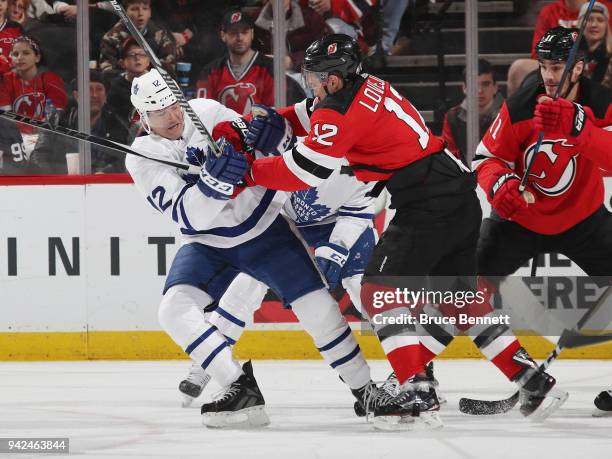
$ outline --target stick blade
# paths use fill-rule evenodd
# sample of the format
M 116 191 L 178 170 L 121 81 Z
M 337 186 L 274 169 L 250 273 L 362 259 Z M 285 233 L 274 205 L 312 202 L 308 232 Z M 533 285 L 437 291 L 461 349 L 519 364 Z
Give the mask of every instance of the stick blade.
M 462 413 L 472 415 L 492 415 L 505 413 L 509 411 L 518 403 L 519 397 L 519 393 L 518 391 L 507 399 L 490 401 L 486 400 L 481 400 L 466 398 L 461 398 L 459 401 L 459 409 Z

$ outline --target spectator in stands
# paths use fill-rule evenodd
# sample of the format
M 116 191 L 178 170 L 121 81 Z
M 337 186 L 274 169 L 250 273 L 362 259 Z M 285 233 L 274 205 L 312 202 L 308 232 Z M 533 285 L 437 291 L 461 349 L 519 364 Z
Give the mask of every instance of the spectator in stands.
M 55 72 L 42 70 L 43 58 L 39 45 L 35 40 L 24 35 L 14 39 L 10 57 L 12 61 L 13 71 L 3 74 L 0 86 L 0 107 L 38 120 L 49 119 L 59 116 L 66 107 L 68 102 L 68 98 L 64 88 L 64 81 Z M 38 137 L 35 129 L 25 126 L 20 128 L 23 135 L 27 153 L 29 154 L 34 147 Z
M 389 55 L 391 52 L 400 28 L 402 18 L 410 3 L 414 3 L 414 0 L 394 0 L 396 1 L 382 0 L 383 22 L 382 38 L 381 42 L 384 54 Z
M 585 68 L 583 74 L 598 83 L 601 83 L 606 73 L 612 52 L 612 34 L 609 22 L 609 10 L 603 3 L 595 2 L 584 32 L 584 38 L 587 45 L 587 50 L 585 60 Z M 584 4 L 580 10 L 579 21 L 585 16 L 589 4 Z
M 151 46 L 154 53 L 160 60 L 163 66 L 172 76 L 176 76 L 175 67 L 176 62 L 175 43 L 170 32 L 162 28 L 149 19 L 152 13 L 150 0 L 123 0 L 127 14 L 144 37 Z M 102 39 L 100 50 L 100 68 L 104 73 L 117 74 L 121 71 L 119 61 L 123 44 L 130 34 L 120 20 Z
M 109 87 L 107 77 L 100 71 L 90 70 L 90 119 L 91 133 L 96 136 L 112 140 L 124 144 L 130 144 L 133 139 L 128 130 L 118 119 L 107 106 L 107 94 Z M 79 151 L 77 141 L 44 132 L 30 158 L 30 162 L 33 166 L 46 173 L 67 173 L 66 153 Z M 103 148 L 92 146 L 91 151 L 92 173 L 112 173 L 125 172 L 124 159 L 121 155 L 114 154 Z M 72 87 L 72 93 L 74 101 L 61 119 L 61 124 L 72 129 L 78 129 L 78 109 L 79 95 L 77 91 L 77 83 L 73 80 Z
M 317 13 L 325 18 L 327 26 L 335 33 L 343 33 L 358 39 L 363 51 L 367 51 L 369 45 L 375 44 L 375 34 L 373 21 L 369 21 L 368 27 L 364 27 L 364 23 L 377 5 L 378 0 L 364 0 L 360 1 L 348 0 L 309 0 L 308 5 Z
M 284 11 L 286 20 L 287 42 L 286 70 L 300 72 L 305 50 L 313 42 L 324 35 L 325 29 L 325 23 L 320 15 L 316 14 L 311 8 L 301 7 L 297 0 L 284 0 Z M 255 33 L 262 45 L 261 51 L 268 55 L 272 55 L 273 10 L 275 2 L 267 0 L 255 22 Z
M 484 59 L 478 59 L 478 99 L 479 121 L 479 140 L 483 137 L 486 131 L 499 112 L 504 100 L 499 91 L 493 68 L 490 62 Z M 443 137 L 447 144 L 447 148 L 469 167 L 475 152 L 467 150 L 467 103 L 465 99 L 460 104 L 451 108 L 445 115 L 443 125 Z M 466 77 L 466 70 L 463 69 L 463 92 L 467 96 Z
M 212 62 L 204 68 L 196 84 L 197 92 L 197 97 L 214 99 L 241 114 L 249 114 L 253 104 L 264 104 L 270 106 L 274 105 L 274 85 L 272 59 L 253 49 L 254 29 L 254 23 L 252 18 L 239 9 L 233 9 L 226 12 L 222 20 L 220 36 L 227 49 L 226 55 Z
M 508 71 L 507 86 L 507 96 L 509 97 L 520 87 L 523 80 L 530 73 L 538 69 L 538 64 L 535 53 L 535 47 L 546 31 L 557 26 L 568 27 L 579 27 L 578 17 L 580 10 L 583 5 L 588 3 L 588 0 L 558 0 L 557 2 L 544 6 L 541 10 L 538 16 L 534 32 L 531 51 L 532 59 L 519 59 L 512 63 Z M 599 1 L 609 7 L 612 3 L 608 0 L 601 0 Z
M 11 20 L 9 17 L 9 0 L 0 0 L 0 75 L 10 71 L 10 54 L 14 40 L 24 33 L 20 24 Z
M 22 135 L 15 123 L 4 118 L 0 118 L 0 175 L 19 175 L 29 173 L 29 165 L 28 156 L 25 154 Z
M 223 56 L 225 48 L 219 37 L 219 25 L 224 14 L 228 7 L 227 1 L 177 0 L 153 0 L 154 14 L 153 18 L 158 24 L 162 24 L 171 32 L 178 46 L 183 51 L 177 51 L 177 59 L 184 62 L 192 63 L 190 78 L 194 82 L 204 66 L 213 60 Z
M 110 89 L 108 95 L 108 106 L 112 112 L 114 112 L 120 122 L 129 129 L 131 133 L 135 134 L 140 127 L 138 112 L 133 107 L 130 100 L 131 88 L 132 80 L 146 73 L 150 68 L 150 61 L 146 53 L 135 40 L 132 36 L 126 40 L 123 46 L 121 58 L 119 62 L 124 71 L 119 75 L 113 78 L 110 83 Z

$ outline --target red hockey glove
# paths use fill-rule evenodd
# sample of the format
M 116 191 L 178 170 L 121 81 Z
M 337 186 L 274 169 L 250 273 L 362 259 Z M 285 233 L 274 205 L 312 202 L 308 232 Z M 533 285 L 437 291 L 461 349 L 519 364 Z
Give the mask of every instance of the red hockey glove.
M 536 129 L 544 131 L 546 133 L 552 132 L 575 138 L 578 144 L 588 138 L 592 125 L 589 119 L 590 109 L 584 107 L 579 104 L 561 98 L 554 100 L 547 97 L 542 97 L 536 106 L 534 114 L 534 121 Z
M 513 215 L 519 211 L 527 208 L 528 203 L 519 190 L 520 179 L 517 175 L 508 173 L 501 175 L 493 185 L 489 193 L 489 200 L 492 206 L 501 217 L 505 219 L 511 219 Z

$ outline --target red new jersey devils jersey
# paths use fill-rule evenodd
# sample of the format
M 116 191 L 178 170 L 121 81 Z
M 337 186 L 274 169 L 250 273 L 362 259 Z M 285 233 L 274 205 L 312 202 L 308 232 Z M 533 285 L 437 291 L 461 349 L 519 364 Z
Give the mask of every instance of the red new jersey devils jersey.
M 281 157 L 265 158 L 255 161 L 252 171 L 255 182 L 271 188 L 291 191 L 318 185 L 340 166 L 343 158 L 347 158 L 357 178 L 364 182 L 386 180 L 392 176 L 394 171 L 404 167 L 426 156 L 444 149 L 443 141 L 431 133 L 418 111 L 387 82 L 371 75 L 359 77 L 353 86 L 328 96 L 320 103 L 316 105 L 308 123 L 304 102 L 294 105 L 295 115 L 284 111 L 283 115 L 291 121 L 296 135 L 307 135 L 306 139 Z
M 612 162 L 610 148 L 601 147 L 602 140 L 612 134 L 601 130 L 612 128 L 612 98 L 607 90 L 583 78 L 580 82 L 580 95 L 577 102 L 592 109 L 594 116 L 592 121 L 597 127 L 590 140 L 578 148 L 572 138 L 562 134 L 548 133 L 535 157 L 529 180 L 529 186 L 535 197 L 535 203 L 514 215 L 512 219 L 525 228 L 541 234 L 557 234 L 567 230 L 586 218 L 603 204 L 604 189 L 602 168 L 608 168 Z M 506 102 L 479 145 L 474 162 L 478 172 L 478 182 L 485 192 L 489 193 L 496 180 L 503 174 L 512 172 L 522 177 L 527 164 L 532 160 L 539 131 L 534 128 L 533 117 L 537 97 L 544 93 L 544 88 L 538 84 L 519 91 Z
M 12 47 L 14 39 L 19 37 L 23 35 L 23 31 L 21 25 L 15 22 L 11 21 L 7 21 L 3 26 L 0 26 L 0 54 L 8 58 L 10 54 Z
M 249 114 L 253 104 L 264 104 L 270 106 L 274 106 L 274 82 L 272 68 L 272 60 L 256 52 L 241 75 L 236 75 L 231 69 L 228 58 L 224 57 L 214 61 L 206 67 L 196 84 L 197 92 L 197 97 L 214 99 L 240 114 Z
M 11 110 L 22 115 L 41 120 L 44 118 L 45 103 L 48 97 L 51 100 L 57 109 L 65 109 L 68 102 L 68 98 L 64 89 L 64 83 L 61 77 L 51 71 L 46 71 L 39 74 L 30 81 L 23 80 L 13 72 L 8 73 L 4 75 L 2 89 L 0 92 L 0 106 L 12 106 Z

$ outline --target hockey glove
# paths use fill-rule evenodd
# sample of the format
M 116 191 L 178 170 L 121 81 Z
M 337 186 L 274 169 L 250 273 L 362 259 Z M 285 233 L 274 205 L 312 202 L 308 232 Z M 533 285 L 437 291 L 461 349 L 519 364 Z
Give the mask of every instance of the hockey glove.
M 326 279 L 330 290 L 334 290 L 338 283 L 342 269 L 348 258 L 349 250 L 340 245 L 328 242 L 317 244 L 314 255 L 315 255 L 315 260 L 319 269 Z
M 204 195 L 216 199 L 225 200 L 230 199 L 234 193 L 234 185 L 238 184 L 244 176 L 248 167 L 247 160 L 241 152 L 237 152 L 230 143 L 221 137 L 217 143 L 221 152 L 221 156 L 217 158 L 209 148 L 206 158 L 205 163 L 201 170 L 200 178 L 196 185 Z
M 493 185 L 489 193 L 489 200 L 492 206 L 501 217 L 505 219 L 511 219 L 514 214 L 519 211 L 527 208 L 528 203 L 519 190 L 520 180 L 518 176 L 514 174 L 506 173 L 508 174 L 501 175 Z
M 252 110 L 253 114 L 253 118 L 249 125 L 248 133 L 245 140 L 246 143 L 266 156 L 276 156 L 292 148 L 296 140 L 289 122 L 274 110 L 264 105 L 254 105 Z
M 534 122 L 536 129 L 544 131 L 546 133 L 552 132 L 575 138 L 578 144 L 588 138 L 592 125 L 587 112 L 584 107 L 579 104 L 561 98 L 554 100 L 547 97 L 543 97 L 539 99 L 534 112 Z

